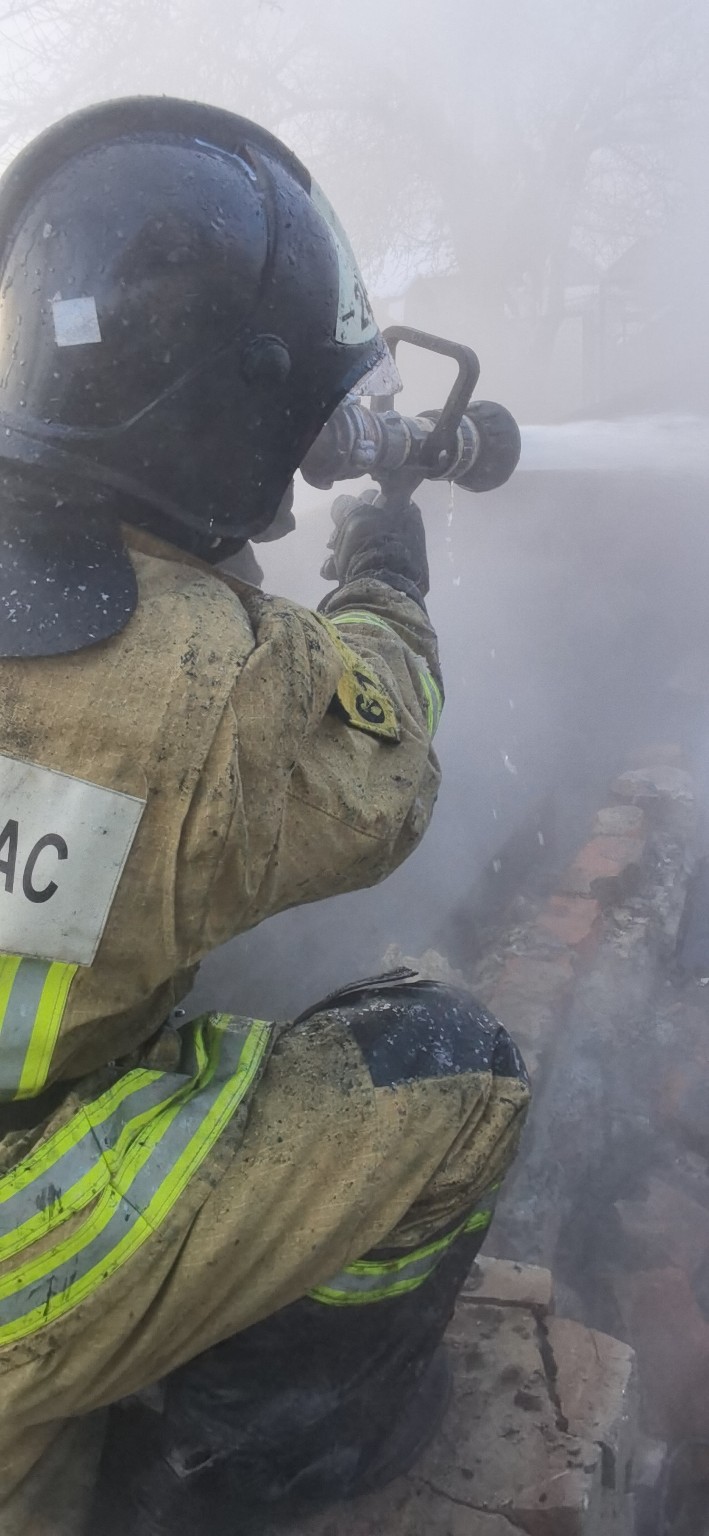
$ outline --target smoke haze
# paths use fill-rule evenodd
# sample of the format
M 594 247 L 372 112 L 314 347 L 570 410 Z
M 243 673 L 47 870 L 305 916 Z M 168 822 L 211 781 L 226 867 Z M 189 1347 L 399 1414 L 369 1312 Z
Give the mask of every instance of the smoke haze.
M 430 609 L 440 633 L 448 703 L 438 741 L 445 786 L 423 849 L 382 888 L 276 919 L 208 963 L 195 1001 L 285 1013 L 360 969 L 375 970 L 389 939 L 415 950 L 445 943 L 446 911 L 463 927 L 485 866 L 531 806 L 550 790 L 574 800 L 621 758 L 632 728 L 658 735 L 661 688 L 681 653 L 700 644 L 709 546 L 704 522 L 707 388 L 705 362 L 709 233 L 703 152 L 709 118 L 706 65 L 709 23 L 705 6 L 642 0 L 482 4 L 480 0 L 442 0 L 435 12 L 406 0 L 314 3 L 135 0 L 12 0 L 3 13 L 0 114 L 5 157 L 60 114 L 99 98 L 150 91 L 202 98 L 257 118 L 296 148 L 330 195 L 361 257 L 381 324 L 396 318 L 469 343 L 481 356 L 480 396 L 499 399 L 535 428 L 526 438 L 522 462 L 537 472 L 479 499 L 447 488 L 424 490 L 433 575 Z M 260 547 L 268 586 L 311 604 L 325 591 L 317 573 L 327 533 L 327 496 L 300 488 L 298 532 L 282 545 Z M 451 366 L 402 348 L 403 410 L 441 404 Z
M 384 888 L 275 919 L 206 965 L 196 1001 L 285 1013 L 362 968 L 375 970 L 390 939 L 414 950 L 444 944 L 447 911 L 461 928 L 486 864 L 532 805 L 548 792 L 581 798 L 623 754 L 632 731 L 661 733 L 661 689 L 679 656 L 703 643 L 709 544 L 705 519 L 706 416 L 709 229 L 705 183 L 708 15 L 703 3 L 665 5 L 659 0 L 543 0 L 532 8 L 522 0 L 441 0 L 435 10 L 404 0 L 317 3 L 221 0 L 8 0 L 2 15 L 0 122 L 4 158 L 57 116 L 99 98 L 144 92 L 202 98 L 254 117 L 280 134 L 300 153 L 335 203 L 362 260 L 381 323 L 402 319 L 471 344 L 481 356 L 480 395 L 499 399 L 537 429 L 526 438 L 523 461 L 537 472 L 479 499 L 443 488 L 423 490 L 432 562 L 431 612 L 440 634 L 448 703 L 438 741 L 445 785 L 423 849 Z M 328 531 L 327 496 L 299 488 L 299 530 L 283 545 L 261 547 L 268 586 L 306 602 L 316 602 L 325 590 L 317 574 Z M 439 405 L 450 382 L 449 366 L 402 349 L 403 410 Z
M 497 0 L 439 0 L 435 7 L 416 0 L 281 0 L 6 0 L 0 19 L 0 154 L 5 162 L 42 127 L 89 101 L 136 93 L 166 93 L 209 101 L 254 118 L 283 137 L 301 156 L 331 198 L 360 256 L 380 324 L 402 321 L 470 344 L 481 358 L 480 397 L 501 400 L 523 424 L 521 469 L 504 489 L 477 497 L 442 485 L 421 489 L 431 563 L 430 614 L 439 633 L 447 702 L 437 742 L 444 784 L 430 831 L 414 857 L 382 887 L 280 915 L 205 962 L 188 1010 L 210 1007 L 290 1017 L 340 983 L 376 972 L 390 943 L 412 956 L 434 947 L 463 970 L 476 953 L 501 847 L 535 816 L 556 830 L 547 858 L 558 868 L 582 841 L 612 777 L 643 742 L 677 738 L 706 774 L 709 694 L 709 386 L 705 353 L 709 324 L 709 201 L 707 187 L 709 9 L 704 0 Z M 296 492 L 297 531 L 282 542 L 257 547 L 267 588 L 314 606 L 327 589 L 318 574 L 329 532 L 329 496 L 301 484 Z M 450 366 L 401 348 L 403 411 L 440 406 L 451 381 Z M 680 706 L 673 680 L 684 667 L 696 679 Z

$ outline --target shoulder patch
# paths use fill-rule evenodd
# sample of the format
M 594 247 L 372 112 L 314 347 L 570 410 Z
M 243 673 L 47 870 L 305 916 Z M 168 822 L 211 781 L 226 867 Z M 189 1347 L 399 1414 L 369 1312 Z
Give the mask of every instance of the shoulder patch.
M 331 707 L 351 727 L 391 743 L 398 743 L 401 738 L 401 729 L 394 707 L 381 682 L 372 669 L 371 664 L 344 642 L 333 624 L 323 615 L 317 614 L 316 619 L 325 628 L 343 663 L 343 669 Z

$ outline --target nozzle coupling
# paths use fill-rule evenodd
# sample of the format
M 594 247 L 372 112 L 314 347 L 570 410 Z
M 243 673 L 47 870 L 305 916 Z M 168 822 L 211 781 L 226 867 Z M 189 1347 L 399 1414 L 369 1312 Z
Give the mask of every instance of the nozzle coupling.
M 509 410 L 493 402 L 472 402 L 464 412 L 456 430 L 446 446 L 431 453 L 431 436 L 442 412 L 435 409 L 414 417 L 404 417 L 391 408 L 380 413 L 353 402 L 346 402 L 338 408 L 320 434 L 300 469 L 308 484 L 327 490 L 336 481 L 366 475 L 389 482 L 400 471 L 417 472 L 420 479 L 449 480 L 471 491 L 482 491 L 501 485 L 510 477 L 519 459 L 521 444 L 519 429 Z

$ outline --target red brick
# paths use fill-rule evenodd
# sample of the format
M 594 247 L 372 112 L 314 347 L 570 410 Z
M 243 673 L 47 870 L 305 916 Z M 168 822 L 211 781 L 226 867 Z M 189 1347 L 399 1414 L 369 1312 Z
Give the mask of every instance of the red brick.
M 560 889 L 564 893 L 582 896 L 595 896 L 603 904 L 620 901 L 637 889 L 640 877 L 640 867 L 645 845 L 642 838 L 622 836 L 598 835 L 591 839 L 579 852 L 561 882 Z
M 561 1409 L 571 1433 L 591 1442 L 601 1442 L 613 1463 L 613 1483 L 616 1488 L 623 1488 L 637 1437 L 637 1384 L 634 1352 L 627 1344 L 564 1318 L 550 1317 L 546 1325 L 548 1342 L 556 1365 L 555 1387 Z
M 555 1009 L 568 993 L 573 980 L 573 967 L 569 957 L 560 956 L 549 959 L 526 955 L 509 955 L 499 980 L 496 993 L 504 988 L 522 993 L 529 1001 Z
M 620 1199 L 615 1202 L 623 1235 L 631 1244 L 635 1264 L 647 1269 L 662 1266 L 670 1256 L 673 1264 L 692 1277 L 698 1272 L 709 1255 L 709 1211 L 675 1185 L 652 1176 L 648 1182 L 647 1196 L 641 1200 Z
M 524 992 L 509 988 L 500 988 L 495 993 L 490 1005 L 491 1012 L 506 1026 L 524 1051 L 529 1047 L 533 1049 L 543 1046 L 554 1033 L 556 1018 L 556 1014 L 551 1008 L 531 1001 Z M 560 1002 L 563 995 L 560 987 Z
M 603 808 L 598 811 L 592 835 L 642 838 L 646 837 L 647 823 L 644 811 L 638 806 L 620 804 Z
M 709 1436 L 709 1327 L 694 1297 L 688 1277 L 678 1267 L 615 1275 L 613 1286 L 623 1322 L 623 1331 L 636 1349 L 644 1426 L 649 1433 L 673 1442 L 686 1437 Z
M 536 922 L 535 930 L 542 942 L 552 942 L 569 948 L 586 958 L 595 950 L 601 934 L 601 908 L 598 901 L 590 897 L 574 895 L 555 895 L 548 900 Z
M 618 800 L 652 808 L 660 800 L 694 802 L 694 787 L 689 774 L 681 769 L 670 766 L 660 766 L 629 770 L 618 777 L 611 786 L 612 793 Z
M 523 1307 L 542 1314 L 550 1313 L 553 1303 L 553 1285 L 551 1271 L 542 1267 L 480 1256 L 476 1261 L 461 1294 L 461 1302 L 471 1302 L 476 1303 L 491 1302 L 497 1305 Z
M 690 1057 L 689 1062 L 676 1068 L 660 1086 L 659 1105 L 662 1118 L 670 1127 L 674 1135 L 705 1157 L 709 1156 L 709 1096 L 707 1092 L 707 1074 L 709 1062 L 706 1058 L 703 1062 L 698 1054 Z
M 553 1035 L 556 1022 L 568 998 L 573 982 L 573 968 L 571 960 L 567 955 L 561 954 L 553 959 L 541 959 L 525 955 L 509 956 L 489 1003 L 490 1009 L 519 1041 L 524 1054 L 527 1047 L 539 1048 Z

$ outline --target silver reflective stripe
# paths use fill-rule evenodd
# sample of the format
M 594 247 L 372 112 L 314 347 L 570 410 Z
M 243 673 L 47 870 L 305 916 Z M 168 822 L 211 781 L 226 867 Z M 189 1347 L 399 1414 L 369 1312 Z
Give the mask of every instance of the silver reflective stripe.
M 11 988 L 0 1030 L 0 1099 L 12 1099 L 17 1095 L 44 988 L 50 969 L 50 961 L 23 958 L 19 963 Z
M 0 1261 L 24 1245 L 23 1227 L 42 1212 L 45 1227 L 52 1225 L 58 1207 L 69 1207 L 72 1194 L 87 1172 L 101 1166 L 101 1155 L 115 1148 L 120 1137 L 137 1117 L 167 1103 L 189 1083 L 189 1079 L 175 1074 L 154 1074 L 154 1080 L 145 1084 L 145 1072 L 130 1073 L 119 1086 L 123 1096 L 117 1105 L 115 1089 L 104 1095 L 105 1115 L 101 1115 L 101 1099 L 91 1109 L 99 1107 L 99 1117 L 95 1119 L 81 1110 L 78 1115 L 86 1122 L 86 1132 L 62 1151 L 62 1143 L 68 1139 L 59 1132 L 52 1140 L 57 1144 L 54 1157 L 51 1144 L 40 1143 L 40 1156 L 25 1159 L 25 1178 L 17 1179 L 17 1170 L 0 1182 Z M 40 1166 L 33 1175 L 33 1162 Z M 131 1079 L 138 1079 L 134 1088 Z
M 423 691 L 426 706 L 428 734 L 433 738 L 440 722 L 444 701 L 442 692 L 427 664 L 426 659 L 412 652 L 408 645 L 409 654 L 413 654 L 413 658 Z M 349 625 L 360 627 L 364 625 L 380 629 L 387 632 L 402 644 L 406 644 L 393 626 L 379 616 L 366 610 L 348 610 L 329 616 L 330 622 L 339 627 L 345 627 Z
M 449 1233 L 416 1250 L 409 1256 L 391 1260 L 362 1259 L 345 1268 L 327 1283 L 308 1291 L 310 1298 L 325 1304 L 340 1305 L 369 1303 L 387 1299 L 415 1290 L 426 1281 L 458 1238 L 475 1230 L 486 1230 L 491 1221 L 497 1194 L 496 1185 L 476 1204 L 472 1213 Z
M 412 1282 L 422 1283 L 435 1269 L 452 1242 L 452 1238 L 435 1251 L 424 1256 L 413 1257 L 408 1262 L 389 1267 L 384 1263 L 380 1266 L 373 1263 L 367 1269 L 356 1269 L 354 1265 L 342 1271 L 324 1289 L 328 1291 L 338 1291 L 347 1296 L 371 1297 L 374 1292 L 379 1296 L 392 1290 L 417 1288 Z M 316 1290 L 311 1295 L 318 1295 Z
M 0 1100 L 32 1098 L 41 1092 L 46 1084 L 70 989 L 77 968 L 76 964 L 49 961 L 0 953 Z
M 64 1237 L 60 1228 L 55 1246 L 34 1257 L 29 1253 L 13 1272 L 0 1277 L 0 1343 L 26 1336 L 79 1303 L 98 1288 L 157 1231 L 247 1093 L 264 1058 L 270 1027 L 261 1021 L 236 1021 L 219 1014 L 196 1026 L 208 1037 L 208 1053 L 201 1081 L 185 1084 L 183 1091 L 175 1094 L 176 1074 L 163 1074 L 169 1081 L 165 1101 L 154 1106 L 152 1114 L 144 1117 L 119 1155 L 112 1158 L 109 1147 L 101 1150 L 102 1136 L 80 1136 L 75 1148 L 82 1151 L 83 1171 L 89 1175 L 97 1164 L 108 1162 L 108 1176 L 89 1214 Z M 78 1214 L 69 1197 L 54 1209 L 61 1222 Z M 127 1100 L 128 1124 L 139 1104 L 149 1109 L 147 1098 L 137 1095 Z M 81 1162 L 70 1165 L 73 1178 L 82 1177 Z M 73 1118 L 83 1128 L 81 1110 Z M 103 1142 L 112 1134 L 103 1127 Z

